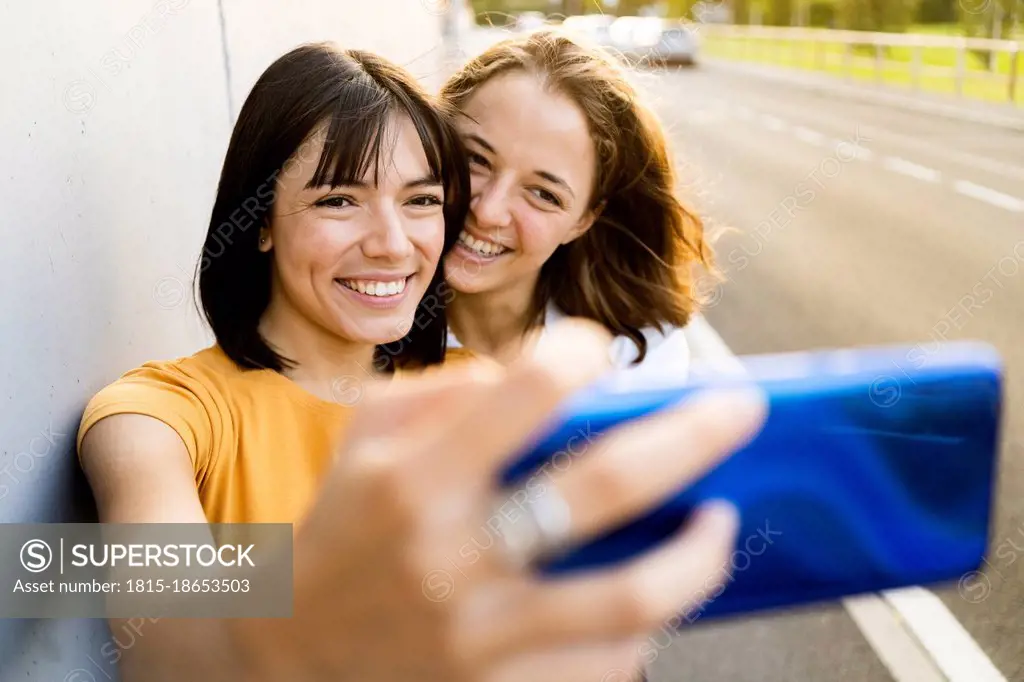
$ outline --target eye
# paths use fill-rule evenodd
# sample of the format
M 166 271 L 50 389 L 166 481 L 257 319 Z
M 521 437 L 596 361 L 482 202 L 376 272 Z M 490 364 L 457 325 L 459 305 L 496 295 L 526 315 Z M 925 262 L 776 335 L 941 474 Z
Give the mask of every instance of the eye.
M 553 193 L 543 188 L 538 187 L 531 190 L 537 197 L 543 201 L 559 208 L 564 207 L 559 197 Z
M 443 200 L 438 196 L 431 194 L 417 195 L 408 201 L 412 205 L 422 207 L 439 206 L 443 204 Z
M 324 198 L 316 202 L 315 206 L 319 207 L 338 208 L 345 208 L 354 205 L 354 200 L 350 197 L 342 195 L 333 195 Z
M 488 168 L 489 166 L 488 160 L 483 156 L 477 153 L 473 152 L 468 152 L 468 158 L 470 165 L 475 165 L 480 166 L 484 168 Z

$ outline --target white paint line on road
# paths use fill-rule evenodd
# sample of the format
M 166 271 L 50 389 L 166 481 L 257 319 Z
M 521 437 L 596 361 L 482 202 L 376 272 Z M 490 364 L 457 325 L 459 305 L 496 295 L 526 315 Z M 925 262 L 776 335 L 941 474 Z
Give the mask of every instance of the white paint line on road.
M 821 133 L 811 129 L 801 126 L 794 127 L 794 135 L 802 141 L 810 144 L 819 146 L 825 143 L 826 137 Z
M 927 182 L 938 183 L 941 179 L 941 173 L 937 170 L 911 162 L 902 158 L 889 156 L 885 158 L 884 165 L 887 169 Z
M 852 144 L 850 140 L 834 139 L 830 146 L 843 156 L 850 155 L 859 160 L 866 161 L 872 159 L 874 155 L 870 148 L 863 147 L 858 144 Z
M 766 128 L 773 131 L 784 131 L 788 126 L 782 119 L 766 114 L 761 114 L 759 117 L 761 124 Z
M 919 139 L 910 134 L 882 128 L 865 123 L 851 115 L 850 119 L 838 120 L 829 120 L 830 126 L 848 127 L 855 124 L 858 131 L 871 141 L 873 147 L 879 148 L 883 143 L 897 147 L 894 151 L 898 154 L 922 153 L 929 162 L 938 165 L 946 162 L 964 165 L 973 170 L 977 170 L 1015 180 L 1024 180 L 1024 162 L 1004 162 L 944 145 L 937 145 L 933 139 Z M 795 120 L 807 120 L 815 114 L 797 103 L 782 100 L 771 103 L 776 115 Z M 746 105 L 734 104 L 733 109 L 748 109 Z M 811 125 L 825 125 L 820 122 L 811 120 Z
M 967 152 L 963 152 L 937 145 L 931 140 L 919 140 L 908 135 L 861 124 L 860 129 L 863 134 L 873 141 L 887 140 L 891 143 L 896 144 L 928 154 L 940 157 L 941 159 L 970 166 L 976 169 L 1014 179 L 1024 180 L 1024 166 L 1008 164 Z
M 888 591 L 878 595 L 868 595 L 842 600 L 843 604 L 872 648 L 887 667 L 897 682 L 930 682 L 937 668 L 948 682 L 1007 682 L 977 643 L 937 596 L 924 588 L 914 587 L 906 589 Z M 733 374 L 744 374 L 742 362 L 731 351 L 719 335 L 702 316 L 696 316 L 684 329 L 693 356 L 695 373 L 711 370 Z M 926 653 L 930 661 L 915 660 L 913 641 Z M 892 627 L 894 621 L 904 628 L 904 636 L 894 638 Z M 885 616 L 878 602 L 887 603 L 895 613 Z
M 994 206 L 1015 212 L 1024 212 L 1024 200 L 999 192 L 993 189 L 964 180 L 958 180 L 954 182 L 954 190 L 966 196 L 988 203 Z
M 910 680 L 914 682 L 949 682 L 920 643 L 906 628 L 890 604 L 874 593 L 843 599 L 843 605 L 870 645 L 896 681 Z
M 980 647 L 940 599 L 931 592 L 919 587 L 901 589 L 882 593 L 931 656 L 950 682 L 1008 682 L 999 671 Z

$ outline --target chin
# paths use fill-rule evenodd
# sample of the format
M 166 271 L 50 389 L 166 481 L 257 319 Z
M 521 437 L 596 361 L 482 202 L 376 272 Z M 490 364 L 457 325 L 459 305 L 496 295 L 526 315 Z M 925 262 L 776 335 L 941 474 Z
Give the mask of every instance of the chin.
M 492 290 L 494 287 L 492 283 L 487 280 L 490 278 L 470 276 L 463 272 L 456 270 L 448 275 L 446 280 L 449 287 L 458 293 L 469 294 L 481 293 Z
M 357 329 L 346 330 L 340 335 L 357 343 L 363 343 L 369 345 L 379 345 L 398 341 L 406 335 L 401 330 L 408 328 L 400 326 L 401 321 L 396 319 L 390 324 L 383 325 L 376 321 L 372 323 L 362 325 Z
M 358 343 L 373 345 L 378 345 L 397 341 L 403 338 L 413 326 L 416 310 L 415 306 L 410 306 L 408 310 L 403 307 L 382 315 L 379 310 L 374 314 L 354 317 L 351 310 L 347 310 L 345 316 L 336 316 L 330 329 L 339 337 Z

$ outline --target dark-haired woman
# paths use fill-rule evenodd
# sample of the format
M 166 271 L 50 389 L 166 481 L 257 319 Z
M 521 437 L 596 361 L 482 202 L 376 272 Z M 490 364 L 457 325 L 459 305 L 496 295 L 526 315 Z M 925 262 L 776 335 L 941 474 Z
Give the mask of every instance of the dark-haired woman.
M 547 31 L 499 42 L 468 63 L 444 85 L 441 95 L 459 111 L 458 126 L 469 151 L 472 191 L 471 212 L 458 243 L 445 261 L 447 280 L 456 293 L 447 311 L 452 331 L 448 346 L 503 361 L 512 360 L 541 338 L 552 322 L 566 315 L 594 320 L 612 333 L 611 354 L 615 367 L 679 376 L 688 370 L 689 352 L 682 329 L 698 307 L 693 268 L 715 273 L 701 220 L 680 202 L 665 133 L 653 113 L 645 106 L 619 66 L 603 52 Z
M 328 465 L 361 382 L 405 368 L 430 366 L 443 360 L 446 323 L 437 292 L 443 282 L 438 261 L 452 245 L 465 212 L 467 179 L 462 148 L 448 119 L 408 73 L 375 55 L 318 44 L 299 47 L 273 63 L 256 83 L 242 108 L 227 151 L 198 272 L 200 301 L 217 343 L 188 357 L 146 363 L 99 392 L 88 404 L 78 433 L 80 457 L 110 521 L 294 522 L 302 515 Z

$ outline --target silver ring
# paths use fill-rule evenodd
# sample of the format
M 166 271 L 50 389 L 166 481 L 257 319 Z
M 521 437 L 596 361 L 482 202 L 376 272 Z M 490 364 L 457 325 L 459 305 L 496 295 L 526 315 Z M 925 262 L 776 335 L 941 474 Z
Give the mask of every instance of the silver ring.
M 522 503 L 517 500 L 526 496 L 522 490 L 499 496 L 495 504 L 493 517 L 498 520 L 496 531 L 500 537 L 506 559 L 514 569 L 522 569 L 539 560 L 559 554 L 569 546 L 572 518 L 571 508 L 554 486 L 548 485 L 541 494 L 534 499 Z

